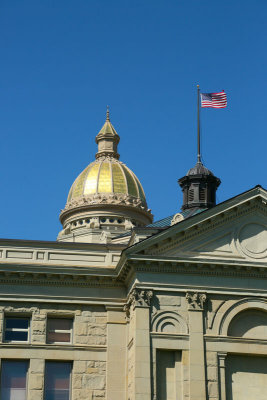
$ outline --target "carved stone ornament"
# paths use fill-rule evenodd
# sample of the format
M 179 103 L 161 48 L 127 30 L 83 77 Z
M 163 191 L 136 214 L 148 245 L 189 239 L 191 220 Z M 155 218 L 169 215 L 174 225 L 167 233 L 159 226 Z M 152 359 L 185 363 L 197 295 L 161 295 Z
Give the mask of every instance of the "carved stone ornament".
M 120 194 L 106 193 L 108 194 L 95 193 L 97 194 L 85 195 L 72 200 L 66 204 L 65 209 L 61 211 L 63 213 L 69 210 L 79 207 L 88 206 L 92 206 L 98 204 L 110 204 L 126 206 L 130 206 L 139 208 L 142 210 L 150 213 L 150 210 L 147 209 L 147 205 L 145 201 L 130 195 L 126 194 Z
M 193 292 L 187 292 L 186 295 L 186 299 L 188 303 L 188 309 L 191 310 L 203 310 L 205 301 L 206 301 L 206 295 L 205 293 Z
M 258 220 L 247 223 L 241 227 L 238 233 L 237 238 L 237 246 L 239 250 L 248 257 L 252 259 L 260 259 L 267 258 L 267 228 L 266 224 L 263 218 L 262 221 L 258 221 Z
M 184 216 L 180 213 L 176 213 L 172 219 L 171 222 L 171 226 L 177 223 L 182 221 L 183 219 L 184 221 Z
M 131 293 L 128 301 L 124 308 L 127 314 L 129 311 L 132 304 L 133 310 L 137 307 L 149 307 L 150 305 L 151 299 L 153 296 L 153 291 L 151 290 L 147 290 L 139 289 L 135 288 Z

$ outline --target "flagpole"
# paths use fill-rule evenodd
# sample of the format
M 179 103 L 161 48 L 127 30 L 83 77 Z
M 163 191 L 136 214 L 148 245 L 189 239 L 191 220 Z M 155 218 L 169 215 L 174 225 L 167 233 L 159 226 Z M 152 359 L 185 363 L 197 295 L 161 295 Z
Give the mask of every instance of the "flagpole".
M 201 162 L 200 144 L 200 89 L 198 84 L 197 87 L 197 153 L 198 151 L 197 158 L 197 162 Z

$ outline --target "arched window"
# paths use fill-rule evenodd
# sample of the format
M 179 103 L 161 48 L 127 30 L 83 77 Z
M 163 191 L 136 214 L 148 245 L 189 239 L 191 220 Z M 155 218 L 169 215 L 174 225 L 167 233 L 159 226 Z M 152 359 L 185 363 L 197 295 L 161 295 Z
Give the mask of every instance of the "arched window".
M 228 336 L 241 337 L 245 338 L 266 339 L 267 337 L 267 312 L 261 310 L 255 309 L 249 309 L 251 310 L 246 310 L 239 313 L 234 317 L 229 326 L 228 331 Z

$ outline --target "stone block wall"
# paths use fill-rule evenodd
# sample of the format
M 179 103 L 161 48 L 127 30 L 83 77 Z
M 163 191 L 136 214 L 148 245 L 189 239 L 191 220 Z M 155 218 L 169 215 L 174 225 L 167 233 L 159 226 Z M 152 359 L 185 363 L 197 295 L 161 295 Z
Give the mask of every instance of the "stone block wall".
M 45 360 L 41 358 L 42 359 L 31 359 L 30 362 L 28 377 L 29 399 L 30 400 L 42 400 L 43 398 L 44 380 Z
M 97 345 L 106 345 L 107 337 L 107 319 L 105 310 L 98 310 L 92 307 L 82 311 L 76 315 L 75 321 L 74 334 L 74 344 Z
M 81 400 L 96 399 L 101 400 L 106 398 L 105 394 L 106 380 L 106 362 L 96 361 L 91 360 L 87 361 L 74 361 L 73 370 L 72 382 L 73 392 L 73 400 Z
M 28 400 L 42 400 L 44 391 L 45 367 L 45 360 L 62 361 L 68 361 L 72 362 L 72 375 L 71 379 L 72 385 L 72 400 L 102 400 L 106 399 L 106 351 L 105 347 L 107 340 L 107 320 L 105 307 L 99 306 L 86 306 L 78 307 L 74 305 L 52 304 L 46 305 L 39 303 L 21 306 L 21 303 L 15 303 L 11 306 L 2 302 L 0 305 L 0 343 L 2 359 L 29 359 L 28 382 Z M 24 317 L 30 317 L 31 321 L 30 330 L 30 338 L 29 343 L 15 343 L 13 348 L 11 343 L 3 343 L 3 337 L 4 321 L 5 315 L 9 316 Z M 73 339 L 71 344 L 46 344 L 46 338 L 47 316 L 73 318 Z

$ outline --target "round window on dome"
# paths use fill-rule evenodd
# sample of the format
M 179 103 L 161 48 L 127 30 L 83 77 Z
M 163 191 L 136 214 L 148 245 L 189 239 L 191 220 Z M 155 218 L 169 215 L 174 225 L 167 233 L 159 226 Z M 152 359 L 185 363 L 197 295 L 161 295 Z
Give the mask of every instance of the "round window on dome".
M 101 222 L 104 223 L 106 222 L 106 218 L 101 218 Z

